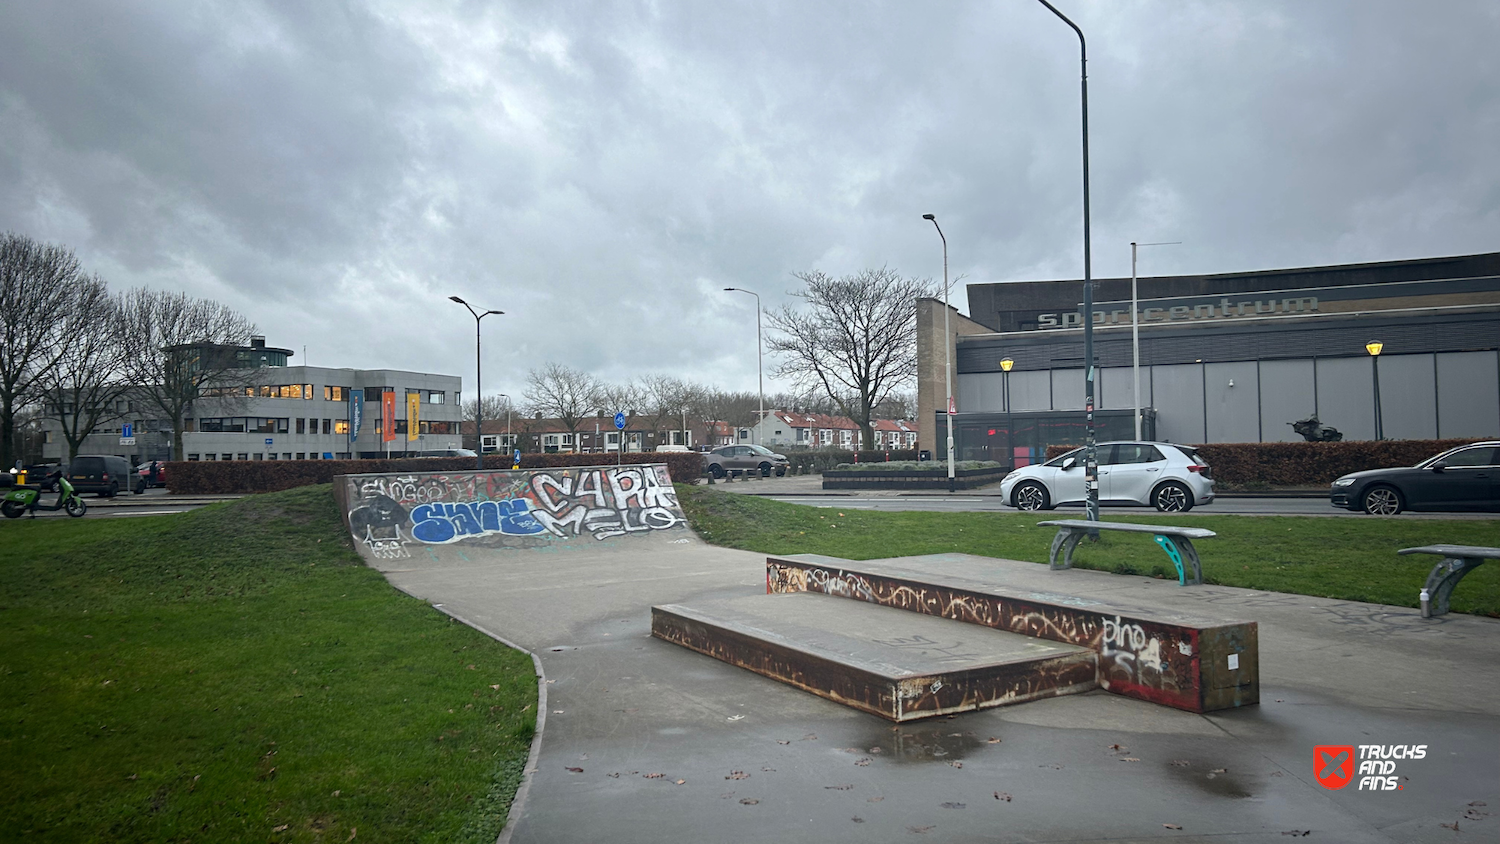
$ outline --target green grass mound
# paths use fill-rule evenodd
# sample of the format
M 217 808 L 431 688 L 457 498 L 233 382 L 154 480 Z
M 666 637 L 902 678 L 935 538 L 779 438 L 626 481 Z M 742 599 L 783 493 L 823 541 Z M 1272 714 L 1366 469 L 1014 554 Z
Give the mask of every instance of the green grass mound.
M 1269 517 L 1196 515 L 1187 520 L 1142 509 L 1110 509 L 1103 514 L 1108 521 L 1205 527 L 1219 535 L 1196 543 L 1207 583 L 1417 608 L 1420 589 L 1437 557 L 1400 557 L 1395 552 L 1401 548 L 1440 543 L 1492 546 L 1500 521 L 1349 517 Z M 699 534 L 712 544 L 770 554 L 814 553 L 859 560 L 958 552 L 1045 564 L 1054 529 L 1036 527 L 1038 521 L 1082 516 L 1081 511 L 1060 510 L 1052 513 L 1003 513 L 879 512 L 788 504 L 761 497 L 719 492 L 706 487 L 678 486 L 682 508 Z M 1079 544 L 1074 566 L 1131 575 L 1177 578 L 1175 569 L 1148 535 L 1102 534 L 1099 542 Z M 1469 574 L 1452 596 L 1452 611 L 1500 617 L 1500 565 L 1490 563 Z
M 518 783 L 535 726 L 536 681 L 530 659 L 395 591 L 351 550 L 327 485 L 257 496 L 176 516 L 9 522 L 0 527 L 0 642 L 0 741 L 6 761 L 0 769 L 6 836 L 39 841 L 494 841 Z

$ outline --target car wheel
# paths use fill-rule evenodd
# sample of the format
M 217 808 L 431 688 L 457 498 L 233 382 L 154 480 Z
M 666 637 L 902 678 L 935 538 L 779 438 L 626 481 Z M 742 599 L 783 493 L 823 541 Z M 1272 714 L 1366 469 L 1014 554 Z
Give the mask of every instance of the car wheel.
M 1177 482 L 1171 482 L 1160 485 L 1152 494 L 1152 503 L 1159 512 L 1185 512 L 1191 509 L 1194 503 L 1192 494 L 1187 488 Z
M 763 462 L 759 464 L 759 471 L 762 477 L 770 477 L 772 473 L 772 465 L 768 462 Z
M 1027 511 L 1051 510 L 1049 496 L 1046 489 L 1041 484 L 1033 482 L 1026 482 L 1017 487 L 1013 494 L 1013 506 L 1020 510 Z
M 726 474 L 722 465 L 717 463 L 709 465 L 709 474 L 715 479 L 722 479 Z
M 17 502 L 11 501 L 6 501 L 0 504 L 0 513 L 3 513 L 4 517 L 13 519 L 18 518 L 24 514 L 25 507 Z
M 102 497 L 111 498 L 115 497 L 118 493 L 119 489 L 118 483 L 111 483 L 110 487 L 102 495 Z
M 1376 486 L 1366 491 L 1361 499 L 1362 507 L 1365 512 L 1372 515 L 1380 515 L 1393 516 L 1402 512 L 1403 502 L 1398 491 L 1388 486 Z
M 788 471 L 788 467 L 783 466 L 777 468 L 776 473 L 775 473 L 777 477 L 784 477 Z
M 70 517 L 81 517 L 86 513 L 87 507 L 86 502 L 76 495 L 68 499 L 65 505 L 65 510 Z

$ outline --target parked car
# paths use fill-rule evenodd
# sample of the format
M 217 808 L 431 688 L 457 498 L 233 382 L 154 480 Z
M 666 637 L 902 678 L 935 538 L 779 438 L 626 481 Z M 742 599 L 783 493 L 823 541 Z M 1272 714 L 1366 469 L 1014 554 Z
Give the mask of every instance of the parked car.
M 166 483 L 166 464 L 160 461 L 156 461 L 157 470 L 156 479 L 152 484 L 150 469 L 153 462 L 149 461 L 138 465 L 135 470 L 143 488 L 148 489 L 158 487 L 164 487 Z
M 763 446 L 755 445 L 731 445 L 715 448 L 704 456 L 705 471 L 716 479 L 724 477 L 729 472 L 740 473 L 757 470 L 764 476 L 769 477 L 773 472 L 778 476 L 785 476 L 790 463 L 785 455 L 773 452 Z
M 466 448 L 454 447 L 444 449 L 430 450 L 420 452 L 417 456 L 424 457 L 468 457 L 472 458 L 478 456 L 476 452 Z
M 1210 504 L 1214 499 L 1214 485 L 1210 467 L 1193 448 L 1184 445 L 1150 442 L 1108 442 L 1097 445 L 1099 500 L 1101 505 L 1151 506 L 1163 512 L 1186 511 L 1197 505 Z M 1021 510 L 1049 510 L 1061 505 L 1082 504 L 1086 502 L 1084 448 L 1079 448 L 1046 462 L 1023 467 L 1008 474 L 1000 483 L 1004 502 Z
M 1377 469 L 1353 473 L 1336 479 L 1331 486 L 1330 497 L 1332 506 L 1379 515 L 1396 515 L 1405 510 L 1420 511 L 1500 511 L 1500 441 L 1486 441 L 1458 447 L 1433 456 L 1412 467 Z
M 125 457 L 109 455 L 80 455 L 73 458 L 66 471 L 66 478 L 78 493 L 92 492 L 102 497 L 113 497 L 123 490 L 133 492 L 142 481 L 137 478 Z

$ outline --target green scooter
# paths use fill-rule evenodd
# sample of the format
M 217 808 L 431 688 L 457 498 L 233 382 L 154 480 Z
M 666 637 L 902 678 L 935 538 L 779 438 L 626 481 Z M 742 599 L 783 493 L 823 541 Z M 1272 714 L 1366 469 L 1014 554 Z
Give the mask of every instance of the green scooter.
M 88 509 L 85 502 L 58 470 L 49 475 L 39 484 L 23 484 L 13 486 L 0 502 L 0 514 L 7 518 L 18 518 L 29 511 L 34 519 L 37 510 L 48 511 L 65 510 L 70 517 L 82 517 Z M 60 493 L 54 504 L 40 504 L 41 494 L 55 489 Z

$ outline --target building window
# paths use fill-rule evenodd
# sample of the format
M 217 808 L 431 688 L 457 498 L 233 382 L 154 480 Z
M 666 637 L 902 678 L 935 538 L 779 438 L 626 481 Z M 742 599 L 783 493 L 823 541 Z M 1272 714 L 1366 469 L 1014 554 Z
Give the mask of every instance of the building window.
M 279 398 L 312 400 L 313 396 L 312 384 L 293 384 L 291 385 L 261 385 L 258 390 L 259 397 L 266 398 Z
M 233 461 L 233 455 L 226 453 L 221 455 L 221 461 Z
M 329 436 L 332 432 L 332 420 L 328 418 L 322 419 L 322 433 Z
M 334 434 L 347 435 L 350 429 L 350 422 L 347 420 L 334 420 Z
M 296 418 L 295 429 L 296 427 L 295 433 L 300 435 L 305 433 L 305 419 L 298 417 L 300 418 Z
M 199 453 L 188 453 L 187 456 L 187 461 L 192 462 L 199 462 Z
M 497 435 L 484 435 L 482 438 L 482 449 L 485 451 L 493 451 L 498 450 L 500 437 Z
M 427 394 L 427 403 L 440 405 L 445 403 L 445 391 L 429 391 Z
M 308 425 L 308 433 L 316 436 L 319 432 L 319 424 L 317 419 L 313 418 L 309 418 L 307 421 Z
M 324 399 L 332 401 L 348 401 L 350 388 L 341 386 L 324 386 Z
M 248 453 L 239 453 L 236 458 L 241 461 L 244 461 L 248 459 Z

